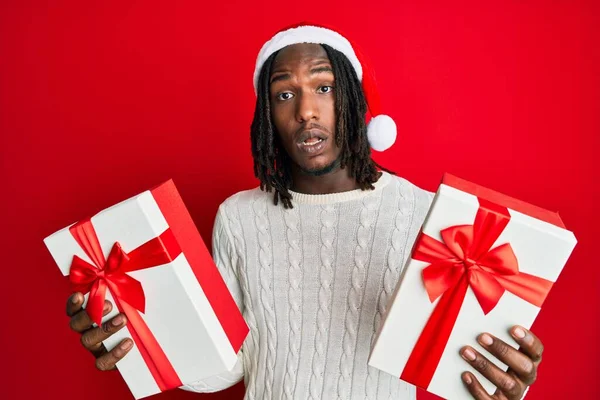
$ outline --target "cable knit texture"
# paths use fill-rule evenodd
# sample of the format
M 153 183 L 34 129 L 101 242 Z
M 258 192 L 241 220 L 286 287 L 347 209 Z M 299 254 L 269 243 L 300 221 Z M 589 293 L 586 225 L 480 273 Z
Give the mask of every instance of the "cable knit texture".
M 334 278 L 334 271 L 335 253 L 334 242 L 336 235 L 339 215 L 334 205 L 321 205 L 320 216 L 321 223 L 320 236 L 321 247 L 320 250 L 319 282 L 318 301 L 318 310 L 316 314 L 315 324 L 317 328 L 314 345 L 315 346 L 311 361 L 312 369 L 309 385 L 309 399 L 314 400 L 318 400 L 322 398 L 323 381 L 323 376 L 328 345 L 329 333 L 331 326 L 332 290 Z
M 357 341 L 360 315 L 362 310 L 362 303 L 365 293 L 368 264 L 368 260 L 373 247 L 372 234 L 380 202 L 382 196 L 365 196 L 360 207 L 359 223 L 355 238 L 356 244 L 354 251 L 354 264 L 350 274 L 350 282 L 347 295 L 347 302 L 345 314 L 345 326 L 342 343 L 343 352 L 340 358 L 340 369 L 341 373 L 338 382 L 337 399 L 342 400 L 350 398 L 352 372 L 354 367 L 353 359 L 357 348 Z
M 287 322 L 289 326 L 289 350 L 286 359 L 285 373 L 283 383 L 285 399 L 293 399 L 298 369 L 301 338 L 302 308 L 302 289 L 301 285 L 303 278 L 302 263 L 301 265 L 302 255 L 299 226 L 300 218 L 297 209 L 283 213 L 286 227 L 286 234 L 288 245 L 288 260 L 289 266 L 288 277 L 289 281 L 288 294 L 289 313 Z
M 234 370 L 185 386 L 186 391 L 211 392 L 225 389 L 244 379 L 246 390 L 245 400 L 383 399 L 412 400 L 416 398 L 415 388 L 392 376 L 367 366 L 368 357 L 375 334 L 379 328 L 404 264 L 430 205 L 433 195 L 400 178 L 384 172 L 372 191 L 357 190 L 326 195 L 309 195 L 292 192 L 294 208 L 289 210 L 272 204 L 272 193 L 263 193 L 259 188 L 238 193 L 225 201 L 219 208 L 213 233 L 213 257 L 250 328 L 250 332 L 238 356 L 238 362 Z

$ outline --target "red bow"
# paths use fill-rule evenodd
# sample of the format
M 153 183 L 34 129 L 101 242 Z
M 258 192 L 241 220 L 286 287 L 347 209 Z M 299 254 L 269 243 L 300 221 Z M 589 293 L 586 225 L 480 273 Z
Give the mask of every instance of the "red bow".
M 488 248 L 493 244 L 483 240 L 476 240 L 483 237 L 488 239 L 490 236 L 475 233 L 475 228 L 479 226 L 476 221 L 475 225 L 465 225 L 449 227 L 440 232 L 443 242 L 438 241 L 422 233 L 412 258 L 431 263 L 422 271 L 423 281 L 432 303 L 445 292 L 454 286 L 465 274 L 472 289 L 485 314 L 489 313 L 497 304 L 506 289 L 501 284 L 496 278 L 500 276 L 518 275 L 518 262 L 510 244 L 503 244 L 491 250 Z M 490 224 L 501 231 L 507 223 L 497 223 Z M 495 215 L 491 214 L 488 218 L 493 219 Z M 493 237 L 499 236 L 494 232 Z
M 553 283 L 537 276 L 519 272 L 517 259 L 510 244 L 506 243 L 490 249 L 510 221 L 510 215 L 507 209 L 479 198 L 480 205 L 473 225 L 462 225 L 449 227 L 440 232 L 443 243 L 421 232 L 412 254 L 413 259 L 430 263 L 422 272 L 424 285 L 431 302 L 441 297 L 420 336 L 405 366 L 401 378 L 423 388 L 427 388 L 435 372 L 453 328 L 469 285 L 486 315 L 495 307 L 506 290 L 540 308 Z
M 122 302 L 126 302 L 134 308 L 145 313 L 145 296 L 141 283 L 123 272 L 123 265 L 127 263 L 130 259 L 117 241 L 113 246 L 106 262 L 102 253 L 97 253 L 101 258 L 94 261 L 95 267 L 77 256 L 74 256 L 69 275 L 73 290 L 84 293 L 90 293 L 86 309 L 90 317 L 96 324 L 100 325 L 103 315 L 103 309 L 107 286 L 112 294 Z

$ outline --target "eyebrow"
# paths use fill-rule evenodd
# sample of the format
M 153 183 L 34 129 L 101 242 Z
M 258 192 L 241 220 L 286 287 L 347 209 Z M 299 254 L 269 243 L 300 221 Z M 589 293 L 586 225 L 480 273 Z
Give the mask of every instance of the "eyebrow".
M 333 74 L 333 70 L 331 66 L 318 66 L 320 67 L 315 67 L 310 70 L 310 75 L 315 75 L 321 73 L 327 72 Z M 290 73 L 279 73 L 275 72 L 275 74 L 280 74 L 273 77 L 271 78 L 270 83 L 271 84 L 272 84 L 279 81 L 284 81 L 290 79 L 291 75 Z
M 290 79 L 291 75 L 288 73 L 278 73 L 280 74 L 276 76 L 271 78 L 270 82 L 271 84 L 280 81 L 282 81 Z
M 313 68 L 310 70 L 310 74 L 313 75 L 325 72 L 328 72 L 333 74 L 333 69 L 330 67 L 332 66 L 320 66 L 322 67 L 317 67 Z

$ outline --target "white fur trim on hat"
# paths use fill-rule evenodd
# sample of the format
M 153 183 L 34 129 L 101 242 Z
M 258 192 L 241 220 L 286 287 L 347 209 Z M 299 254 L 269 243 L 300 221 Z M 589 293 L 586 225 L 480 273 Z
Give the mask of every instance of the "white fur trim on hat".
M 372 118 L 369 123 L 367 129 L 367 134 L 369 143 L 372 149 L 382 152 L 386 150 L 392 146 L 396 140 L 397 132 L 396 124 L 391 117 L 381 114 Z
M 270 40 L 264 44 L 258 55 L 254 72 L 254 78 L 253 80 L 255 93 L 257 92 L 258 80 L 262 67 L 268 58 L 274 53 L 289 45 L 305 43 L 325 44 L 341 52 L 347 57 L 354 68 L 358 77 L 362 82 L 362 67 L 349 41 L 344 37 L 335 31 L 325 28 L 307 25 L 289 29 L 278 33 Z

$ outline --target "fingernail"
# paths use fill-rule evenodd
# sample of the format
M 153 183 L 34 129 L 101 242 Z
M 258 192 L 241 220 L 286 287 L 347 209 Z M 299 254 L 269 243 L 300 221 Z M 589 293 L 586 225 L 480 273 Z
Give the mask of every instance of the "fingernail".
M 113 326 L 117 326 L 121 325 L 124 321 L 124 319 L 122 315 L 120 314 L 113 318 L 111 322 Z
M 121 345 L 121 349 L 126 350 L 130 349 L 132 347 L 133 343 L 130 339 L 128 339 L 123 343 Z
M 479 337 L 479 340 L 481 344 L 489 346 L 493 344 L 493 340 L 491 336 L 485 333 Z
M 524 338 L 526 334 L 524 330 L 522 328 L 518 327 L 516 327 L 513 331 L 514 336 L 519 339 L 523 339 Z
M 463 374 L 463 380 L 466 384 L 470 385 L 472 382 L 471 378 L 469 374 Z
M 77 304 L 79 301 L 79 294 L 75 293 L 77 294 L 75 294 L 71 297 L 71 301 L 73 304 Z
M 468 348 L 464 350 L 462 354 L 465 359 L 469 361 L 473 361 L 476 359 L 476 355 L 475 354 L 471 349 Z

